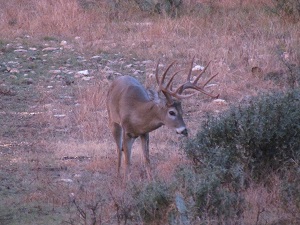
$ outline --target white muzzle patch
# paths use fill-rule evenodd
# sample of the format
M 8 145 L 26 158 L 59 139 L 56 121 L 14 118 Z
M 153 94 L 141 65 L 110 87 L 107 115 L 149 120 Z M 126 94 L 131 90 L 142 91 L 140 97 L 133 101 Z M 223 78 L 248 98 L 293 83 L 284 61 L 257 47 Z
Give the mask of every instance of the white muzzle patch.
M 181 128 L 176 128 L 176 132 L 179 134 L 181 134 L 185 129 L 186 131 L 186 127 L 179 127 Z

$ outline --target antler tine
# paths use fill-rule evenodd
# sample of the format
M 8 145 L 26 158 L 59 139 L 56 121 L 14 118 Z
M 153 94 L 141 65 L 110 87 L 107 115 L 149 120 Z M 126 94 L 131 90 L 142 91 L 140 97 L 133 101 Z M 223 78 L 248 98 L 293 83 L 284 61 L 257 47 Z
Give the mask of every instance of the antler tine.
M 192 71 L 195 57 L 194 55 L 191 62 L 191 65 L 188 73 L 187 80 L 188 81 L 190 81 Z
M 219 94 L 215 95 L 212 94 L 206 91 L 202 88 L 197 86 L 192 86 L 188 88 L 193 89 L 198 91 L 213 98 L 218 98 L 219 96 Z M 216 73 L 215 77 L 217 75 Z
M 173 75 L 165 87 L 163 84 L 167 74 L 170 69 L 176 62 L 177 61 L 173 61 L 167 68 L 163 74 L 160 80 L 158 76 L 159 62 L 161 61 L 158 61 L 158 63 L 156 67 L 156 72 L 155 74 L 157 83 L 159 87 L 158 91 L 160 91 L 164 94 L 166 98 L 168 103 L 171 104 L 173 103 L 173 101 L 171 97 L 172 95 L 172 91 L 168 89 L 172 83 L 173 80 L 175 76 L 179 71 L 173 74 Z
M 172 84 L 172 82 L 175 76 L 179 73 L 183 71 L 184 70 L 180 70 L 178 71 L 173 74 L 165 88 L 165 89 L 169 89 L 169 88 Z
M 185 89 L 193 89 L 198 91 L 213 98 L 218 98 L 219 95 L 212 95 L 212 94 L 205 91 L 204 88 L 210 81 L 218 75 L 219 74 L 216 74 L 211 77 L 206 81 L 204 85 L 200 86 L 197 86 L 197 83 L 210 64 L 211 62 L 211 61 L 207 64 L 203 70 L 197 75 L 196 79 L 192 82 L 190 80 L 194 58 L 193 58 L 192 62 L 191 67 L 188 74 L 188 78 L 186 82 L 178 87 L 171 95 L 179 99 L 181 99 L 188 98 L 194 95 L 196 93 L 189 95 L 184 95 L 182 94 Z
M 210 65 L 211 61 L 209 61 L 209 62 L 205 67 L 196 78 L 193 82 L 193 84 L 196 84 L 200 78 L 205 72 L 209 65 Z
M 219 74 L 217 72 L 216 74 L 212 76 L 207 80 L 203 86 L 204 87 L 213 79 Z
M 155 74 L 156 79 L 158 86 L 159 84 L 158 72 L 160 61 L 160 59 L 159 59 L 156 67 Z
M 169 70 L 176 62 L 177 61 L 173 61 L 167 68 L 163 74 L 160 82 L 160 86 L 164 85 L 163 84 L 168 71 L 169 71 Z
M 218 74 L 216 74 L 211 77 L 201 86 L 197 86 L 197 83 L 210 64 L 212 62 L 211 61 L 207 64 L 203 70 L 198 74 L 195 80 L 191 82 L 191 77 L 194 60 L 194 56 L 191 63 L 191 66 L 188 73 L 187 80 L 184 84 L 180 85 L 175 91 L 172 91 L 172 85 L 174 78 L 178 73 L 182 71 L 183 70 L 180 70 L 174 73 L 166 85 L 163 85 L 166 76 L 171 67 L 175 64 L 176 61 L 173 61 L 167 68 L 163 74 L 161 79 L 159 81 L 158 73 L 159 61 L 156 68 L 156 79 L 159 86 L 159 91 L 163 91 L 162 92 L 165 96 L 168 102 L 173 102 L 171 96 L 178 99 L 179 100 L 189 98 L 196 94 L 197 93 L 187 94 L 182 94 L 185 89 L 193 89 L 198 91 L 213 98 L 217 98 L 220 96 L 218 95 L 214 95 L 204 90 L 204 88 L 211 80 L 215 78 Z

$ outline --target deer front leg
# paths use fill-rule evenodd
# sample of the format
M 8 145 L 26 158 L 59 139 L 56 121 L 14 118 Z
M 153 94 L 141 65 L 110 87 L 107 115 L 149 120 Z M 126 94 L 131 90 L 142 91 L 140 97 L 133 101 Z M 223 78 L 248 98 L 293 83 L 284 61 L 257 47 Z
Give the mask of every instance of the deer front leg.
M 149 151 L 149 133 L 146 133 L 140 136 L 141 138 L 142 148 L 144 160 L 146 168 L 147 175 L 148 179 L 151 179 L 152 177 L 150 162 Z
M 121 126 L 119 124 L 115 123 L 114 122 L 111 126 L 112 133 L 117 146 L 117 151 L 118 159 L 117 163 L 118 175 L 120 174 L 121 163 L 122 155 L 122 134 L 123 130 Z
M 126 181 L 130 174 L 131 156 L 131 152 L 132 146 L 136 138 L 131 136 L 132 135 L 125 133 L 127 132 L 123 132 L 123 148 L 125 159 L 125 179 Z

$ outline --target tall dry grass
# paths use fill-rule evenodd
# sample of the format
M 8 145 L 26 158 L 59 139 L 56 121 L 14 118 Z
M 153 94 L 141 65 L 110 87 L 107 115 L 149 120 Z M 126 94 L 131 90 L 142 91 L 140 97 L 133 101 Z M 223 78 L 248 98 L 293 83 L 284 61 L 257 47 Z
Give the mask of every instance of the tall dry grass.
M 196 62 L 203 65 L 212 59 L 211 72 L 218 72 L 224 98 L 229 99 L 233 96 L 237 100 L 242 96 L 255 94 L 261 89 L 273 88 L 271 85 L 251 75 L 252 67 L 260 67 L 265 73 L 287 69 L 282 60 L 283 56 L 290 64 L 296 64 L 300 62 L 299 33 L 299 23 L 286 23 L 279 17 L 271 12 L 268 7 L 272 7 L 273 0 L 257 1 L 208 1 L 204 3 L 200 1 L 187 1 L 184 5 L 184 10 L 179 18 L 174 19 L 161 15 L 146 14 L 139 11 L 132 1 L 124 1 L 119 8 L 113 9 L 108 1 L 99 1 L 88 7 L 84 7 L 75 0 L 67 0 L 51 1 L 46 0 L 36 1 L 14 0 L 10 1 L 1 1 L 0 27 L 2 39 L 20 36 L 25 34 L 37 37 L 54 36 L 72 39 L 76 36 L 82 37 L 81 50 L 86 50 L 100 52 L 121 52 L 127 55 L 131 54 L 141 58 L 156 60 L 161 57 L 168 61 L 175 59 L 185 62 L 196 55 Z
M 103 34 L 103 27 L 105 23 L 103 21 L 105 17 L 100 13 L 93 13 L 93 10 L 87 11 L 80 6 L 76 0 L 57 0 L 59 1 L 51 0 L 43 0 L 39 1 L 31 0 L 27 1 L 23 0 L 15 0 L 11 1 L 1 1 L 0 27 L 3 35 L 9 37 L 14 37 L 26 34 L 32 36 L 70 36 L 81 36 L 83 33 L 86 38 L 100 38 Z M 102 12 L 106 12 L 104 8 Z
M 208 1 L 204 2 L 195 0 L 186 1 L 184 12 L 180 17 L 175 19 L 160 15 L 147 14 L 138 10 L 136 6 L 131 7 L 132 1 L 123 1 L 121 7 L 114 12 L 107 1 L 99 1 L 92 7 L 85 8 L 75 0 L 12 0 L 8 1 L 0 0 L 0 40 L 18 37 L 26 34 L 38 39 L 46 36 L 71 39 L 77 36 L 82 37 L 82 51 L 95 52 L 121 53 L 128 56 L 156 61 L 160 57 L 165 64 L 177 58 L 180 66 L 188 67 L 188 61 L 196 55 L 196 63 L 203 65 L 212 60 L 208 73 L 220 73 L 216 79 L 217 86 L 214 91 L 229 103 L 240 101 L 249 95 L 255 95 L 262 91 L 280 87 L 259 77 L 253 76 L 250 70 L 254 67 L 261 67 L 264 73 L 288 69 L 283 63 L 283 59 L 293 64 L 300 64 L 300 23 L 286 23 L 267 9 L 266 4 L 271 4 L 272 0 L 258 1 L 242 1 L 238 0 Z M 108 84 L 101 82 L 90 85 L 88 89 L 84 87 L 76 87 L 76 95 L 78 102 L 74 109 L 60 108 L 61 112 L 68 115 L 67 120 L 59 121 L 49 112 L 44 119 L 49 121 L 54 125 L 61 122 L 64 127 L 73 127 L 68 133 L 69 139 L 57 141 L 51 145 L 57 158 L 83 156 L 93 158 L 79 169 L 77 163 L 67 162 L 68 167 L 99 173 L 96 178 L 91 175 L 84 181 L 87 188 L 86 195 L 95 196 L 99 191 L 96 186 L 106 188 L 111 184 L 112 193 L 106 199 L 116 196 L 124 206 L 130 205 L 122 188 L 115 183 L 115 146 L 108 130 L 105 103 L 106 92 Z M 155 175 L 165 180 L 172 179 L 174 171 L 178 165 L 187 163 L 180 153 L 180 139 L 164 127 L 151 133 L 150 142 L 151 158 Z M 245 212 L 245 224 L 259 224 L 263 215 L 268 215 L 263 221 L 271 221 L 274 214 L 282 212 L 282 206 L 278 199 L 278 194 L 275 189 L 270 193 L 266 187 L 251 187 L 245 195 L 251 210 Z M 185 118 L 192 135 L 196 132 L 205 112 L 213 112 L 222 110 L 228 106 L 219 106 L 199 97 L 184 102 Z M 133 178 L 142 179 L 139 155 L 139 144 L 137 140 L 133 150 Z M 105 211 L 116 210 L 113 199 Z M 107 217 L 111 216 L 111 212 L 105 212 Z M 268 214 L 263 210 L 269 208 Z

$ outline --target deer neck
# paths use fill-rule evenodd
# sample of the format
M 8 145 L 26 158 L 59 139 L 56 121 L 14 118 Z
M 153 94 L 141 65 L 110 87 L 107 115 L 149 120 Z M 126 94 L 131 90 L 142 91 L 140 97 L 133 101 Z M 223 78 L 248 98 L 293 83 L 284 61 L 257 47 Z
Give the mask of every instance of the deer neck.
M 162 106 L 153 101 L 148 101 L 150 102 L 145 103 L 141 106 L 141 110 L 140 113 L 142 111 L 141 115 L 142 115 L 141 121 L 145 121 L 144 128 L 145 130 L 149 130 L 146 132 L 150 132 L 164 125 L 163 120 L 162 114 L 163 108 Z

